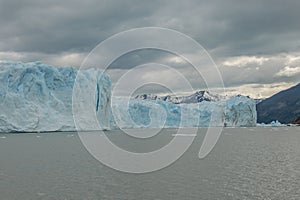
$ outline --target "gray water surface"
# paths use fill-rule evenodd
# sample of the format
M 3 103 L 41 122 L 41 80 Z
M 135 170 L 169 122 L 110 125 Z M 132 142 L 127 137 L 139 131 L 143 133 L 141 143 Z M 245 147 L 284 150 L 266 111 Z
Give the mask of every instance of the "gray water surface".
M 256 128 L 225 128 L 218 143 L 210 154 L 202 160 L 198 159 L 198 152 L 207 129 L 199 129 L 196 139 L 187 152 L 178 160 L 168 167 L 155 172 L 144 174 L 130 174 L 116 171 L 102 164 L 91 156 L 82 144 L 77 133 L 44 133 L 0 134 L 0 200 L 20 199 L 25 200 L 47 199 L 51 200 L 60 199 L 134 199 L 138 200 L 145 199 L 254 199 L 300 199 L 300 127 L 258 127 Z M 160 134 L 148 139 L 135 139 L 126 135 L 120 131 L 108 131 L 109 137 L 114 143 L 131 151 L 142 152 L 152 151 L 165 145 L 173 138 L 172 134 L 177 132 L 172 129 L 164 129 Z

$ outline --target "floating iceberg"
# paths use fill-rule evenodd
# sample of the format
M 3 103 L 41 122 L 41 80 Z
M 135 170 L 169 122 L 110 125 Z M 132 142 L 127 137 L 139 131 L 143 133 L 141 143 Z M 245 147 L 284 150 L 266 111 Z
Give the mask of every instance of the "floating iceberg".
M 285 124 L 283 124 L 277 120 L 276 121 L 272 121 L 272 122 L 268 124 L 262 123 L 257 123 L 257 126 L 262 126 L 273 127 L 277 127 L 288 126 Z M 290 124 L 289 126 L 291 126 Z
M 75 131 L 75 127 L 72 112 L 72 102 L 73 88 L 78 70 L 72 67 L 56 68 L 38 62 L 28 63 L 0 62 L 0 132 L 32 132 L 55 131 Z M 83 72 L 83 78 L 77 81 L 82 90 L 87 90 L 86 85 L 93 85 L 93 91 L 96 90 L 94 98 L 97 103 L 92 108 L 96 110 L 97 116 L 101 119 L 110 117 L 108 116 L 104 117 L 105 113 L 110 113 L 110 83 L 109 78 L 100 71 L 90 69 Z M 95 128 L 89 123 L 85 123 L 86 127 L 79 127 L 84 130 L 89 130 Z M 83 98 L 81 103 L 88 105 L 91 99 Z M 109 127 L 109 120 L 103 120 L 105 127 Z M 85 121 L 92 121 L 86 118 Z
M 176 104 L 167 102 L 160 100 L 143 100 L 124 98 L 112 98 L 112 105 L 113 127 L 118 128 L 141 128 L 139 127 L 147 128 L 163 128 L 192 127 L 225 126 L 256 126 L 256 112 L 255 101 L 247 97 L 241 96 L 236 96 L 226 100 L 215 102 L 204 101 L 200 103 L 186 104 Z

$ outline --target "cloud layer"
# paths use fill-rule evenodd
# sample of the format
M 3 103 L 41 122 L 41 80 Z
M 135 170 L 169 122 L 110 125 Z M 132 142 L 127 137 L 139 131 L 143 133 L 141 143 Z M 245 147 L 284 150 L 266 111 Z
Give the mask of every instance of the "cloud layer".
M 206 48 L 218 65 L 223 77 L 225 85 L 230 88 L 234 88 L 239 92 L 245 93 L 246 88 L 252 87 L 259 88 L 263 91 L 266 87 L 280 84 L 287 87 L 300 81 L 300 25 L 299 21 L 300 15 L 299 9 L 300 1 L 296 0 L 282 1 L 278 0 L 270 1 L 242 1 L 232 0 L 200 1 L 196 0 L 186 1 L 146 1 L 132 0 L 121 1 L 105 0 L 101 1 L 95 0 L 80 1 L 76 0 L 68 0 L 64 1 L 50 0 L 41 1 L 33 0 L 22 1 L 12 0 L 0 0 L 0 60 L 13 60 L 27 62 L 38 60 L 50 64 L 58 66 L 71 65 L 78 67 L 89 52 L 100 42 L 114 34 L 133 28 L 149 26 L 156 26 L 174 29 L 190 36 Z M 182 62 L 181 58 L 168 54 L 148 51 L 150 52 L 137 52 L 116 63 L 112 68 L 118 75 L 120 71 L 148 62 L 161 62 L 173 66 L 185 75 L 190 80 L 197 82 L 186 62 Z M 253 96 L 260 96 L 252 92 L 249 88 L 249 94 Z M 125 41 L 123 45 L 128 44 L 133 41 Z M 262 96 L 271 95 L 260 92 Z

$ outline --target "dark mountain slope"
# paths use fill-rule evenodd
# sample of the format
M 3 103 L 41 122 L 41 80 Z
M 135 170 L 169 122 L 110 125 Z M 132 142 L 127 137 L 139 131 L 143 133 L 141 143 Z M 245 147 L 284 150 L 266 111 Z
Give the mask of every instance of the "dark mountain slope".
M 278 93 L 269 98 L 268 98 L 261 102 L 257 104 L 257 117 L 258 123 L 270 123 L 271 121 L 278 120 L 282 123 L 289 123 L 295 120 L 296 120 L 296 118 L 300 116 L 300 84 L 298 84 L 298 85 Z

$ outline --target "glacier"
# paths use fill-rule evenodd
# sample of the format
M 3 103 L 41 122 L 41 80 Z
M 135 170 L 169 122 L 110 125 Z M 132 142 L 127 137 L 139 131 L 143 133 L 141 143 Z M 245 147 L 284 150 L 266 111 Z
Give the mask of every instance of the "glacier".
M 167 128 L 190 127 L 205 127 L 214 126 L 212 127 L 227 126 L 233 127 L 238 126 L 256 126 L 257 115 L 256 110 L 255 101 L 248 97 L 242 96 L 235 96 L 226 100 L 215 102 L 204 101 L 199 103 L 177 104 L 163 101 L 159 99 L 153 100 L 143 100 L 127 98 L 112 98 L 112 114 L 113 118 L 111 127 L 128 129 L 133 128 L 160 128 L 164 127 Z
M 250 98 L 243 96 L 235 96 L 227 99 L 205 93 L 201 93 L 181 99 L 176 98 L 172 98 L 149 100 L 143 100 L 139 98 L 111 97 L 111 83 L 109 77 L 100 70 L 93 69 L 81 70 L 71 67 L 58 68 L 44 64 L 40 62 L 25 63 L 17 62 L 8 62 L 0 61 L 0 132 L 38 132 L 61 131 L 78 131 L 102 130 L 134 128 L 163 128 L 225 126 L 256 126 L 256 112 L 255 101 Z M 192 99 L 198 99 L 196 103 Z
M 72 107 L 72 100 L 73 88 L 78 70 L 72 67 L 57 68 L 37 62 L 30 63 L 2 62 L 0 64 L 0 132 L 35 132 L 58 131 L 75 131 L 76 129 L 73 118 Z M 99 70 L 90 69 L 85 71 L 83 78 L 79 79 L 79 86 L 82 86 L 82 90 L 87 90 L 86 85 L 92 84 L 97 91 L 95 97 L 98 103 L 95 108 L 100 119 L 104 119 L 103 115 L 109 116 L 105 113 L 110 112 L 110 79 Z M 89 130 L 95 128 L 86 122 L 86 126 L 80 127 L 83 130 Z M 90 99 L 83 99 L 82 104 L 90 104 Z M 109 120 L 104 120 L 104 127 L 109 127 Z M 92 121 L 84 116 L 86 121 Z M 97 84 L 93 82 L 96 80 Z

